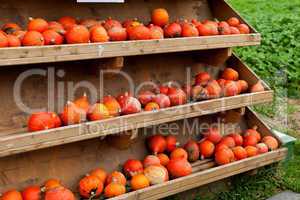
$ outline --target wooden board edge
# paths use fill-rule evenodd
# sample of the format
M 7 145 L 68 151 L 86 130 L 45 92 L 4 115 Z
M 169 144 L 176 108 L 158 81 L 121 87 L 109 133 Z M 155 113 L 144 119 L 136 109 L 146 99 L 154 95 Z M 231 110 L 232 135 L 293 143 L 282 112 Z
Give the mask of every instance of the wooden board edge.
M 110 120 L 105 121 L 89 122 L 85 124 L 75 125 L 63 127 L 57 129 L 53 129 L 45 131 L 12 135 L 13 136 L 5 137 L 9 140 L 5 140 L 4 138 L 0 138 L 0 145 L 2 141 L 3 148 L 0 151 L 0 157 L 3 157 L 11 155 L 50 147 L 85 140 L 91 139 L 99 137 L 118 133 L 129 130 L 147 127 L 153 125 L 175 121 L 183 119 L 201 116 L 215 113 L 219 112 L 262 103 L 271 101 L 274 94 L 270 91 L 266 91 L 260 94 L 254 94 L 249 95 L 250 100 L 245 100 L 245 102 L 238 104 L 234 104 L 226 105 L 227 100 L 216 99 L 219 103 L 215 104 L 215 108 L 209 108 L 212 110 L 197 110 L 193 112 L 185 113 L 185 112 L 179 115 L 170 116 L 159 119 L 149 120 L 144 121 L 138 118 L 142 118 L 142 115 L 153 114 L 151 113 L 146 113 L 126 116 L 119 119 L 126 121 L 125 119 L 138 120 L 134 122 L 135 126 L 133 128 L 133 122 L 125 126 L 119 126 L 115 128 L 98 130 L 95 132 L 91 131 L 93 127 L 106 127 L 105 124 L 109 124 Z M 58 138 L 57 136 L 61 135 L 61 133 L 67 131 L 74 135 L 71 137 L 64 137 Z M 23 146 L 14 147 L 7 141 L 17 141 Z M 190 109 L 196 104 L 187 104 L 181 107 L 184 111 L 186 109 Z M 203 104 L 208 106 L 213 105 L 209 102 L 199 102 L 195 105 L 199 105 Z M 252 100 L 253 95 L 257 97 L 262 97 L 257 100 Z M 21 142 L 27 139 L 26 138 L 32 142 L 32 144 L 28 144 L 28 142 Z M 111 120 L 116 120 L 115 124 L 121 124 L 117 122 L 118 118 L 114 118 Z M 233 97 L 234 98 L 243 98 L 238 96 Z M 86 133 L 80 133 L 83 129 Z M 43 139 L 41 138 L 46 137 L 47 135 L 48 139 Z M 6 142 L 7 146 L 4 146 L 4 141 Z M 173 107 L 176 111 L 179 108 Z M 225 105 L 221 107 L 222 103 Z M 34 140 L 39 142 L 33 142 Z M 21 140 L 22 136 L 24 138 Z
M 287 154 L 287 148 L 281 148 L 281 149 L 254 157 L 239 161 L 229 164 L 217 167 L 215 167 L 199 172 L 193 174 L 186 177 L 181 178 L 170 181 L 163 184 L 153 186 L 145 189 L 130 193 L 124 195 L 119 197 L 113 198 L 110 200 L 139 200 L 143 199 L 148 200 L 153 200 L 162 198 L 178 193 L 191 189 L 202 186 L 209 183 L 229 177 L 235 175 L 254 169 L 280 161 L 284 159 Z

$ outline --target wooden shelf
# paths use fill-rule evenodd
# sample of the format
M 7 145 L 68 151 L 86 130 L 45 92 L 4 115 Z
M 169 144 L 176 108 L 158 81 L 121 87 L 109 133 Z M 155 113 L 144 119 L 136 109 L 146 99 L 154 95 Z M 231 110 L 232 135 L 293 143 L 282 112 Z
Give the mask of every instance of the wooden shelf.
M 98 121 L 92 122 L 88 122 L 76 125 L 67 126 L 55 129 L 30 133 L 26 132 L 15 133 L 10 135 L 1 137 L 0 140 L 0 157 L 44 148 L 84 140 L 95 138 L 107 135 L 114 134 L 124 131 L 136 129 L 173 121 L 195 117 L 243 107 L 272 101 L 273 95 L 273 91 L 263 91 L 265 92 L 245 94 L 236 96 L 217 99 L 199 102 L 191 103 L 180 106 L 172 107 L 154 112 L 145 112 Z
M 81 60 L 105 58 L 123 56 L 127 56 L 151 54 L 165 53 L 198 50 L 232 47 L 243 46 L 256 45 L 260 44 L 261 37 L 257 32 L 252 34 L 240 35 L 214 36 L 186 38 L 165 39 L 157 40 L 133 41 L 114 42 L 66 45 L 32 47 L 0 48 L 0 66 L 19 65 L 28 64 L 43 63 Z
M 200 161 L 194 164 L 193 169 L 193 174 L 186 177 L 180 178 L 161 184 L 152 186 L 148 188 L 129 193 L 115 198 L 111 198 L 111 200 L 154 200 L 163 198 L 172 195 L 210 183 L 239 174 L 245 172 L 265 166 L 270 164 L 278 162 L 285 159 L 288 151 L 287 148 L 281 148 L 281 149 L 257 156 L 255 157 L 249 158 L 226 165 L 217 167 L 213 167 L 215 162 L 207 160 L 205 161 Z M 199 166 L 203 167 L 198 171 Z

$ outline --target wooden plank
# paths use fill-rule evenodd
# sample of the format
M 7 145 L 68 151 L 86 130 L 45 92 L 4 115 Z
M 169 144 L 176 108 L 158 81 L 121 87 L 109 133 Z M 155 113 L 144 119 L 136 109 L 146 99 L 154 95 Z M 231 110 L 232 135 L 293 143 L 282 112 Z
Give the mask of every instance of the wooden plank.
M 129 200 L 154 200 L 159 199 L 181 192 L 201 186 L 219 180 L 238 174 L 254 169 L 277 162 L 282 160 L 286 157 L 287 153 L 287 148 L 283 148 L 278 150 L 264 154 L 254 157 L 232 163 L 227 165 L 216 167 L 192 174 L 192 175 L 167 182 L 163 184 L 157 185 L 141 190 L 134 192 L 129 193 L 119 197 L 112 198 L 112 200 Z
M 180 38 L 156 40 L 134 41 L 112 42 L 95 44 L 97 43 L 85 44 L 63 45 L 50 46 L 30 47 L 0 48 L 0 66 L 17 65 L 25 64 L 44 63 L 65 61 L 80 60 L 105 58 L 114 57 L 139 55 L 165 53 L 187 51 L 232 47 L 241 46 L 257 45 L 260 44 L 260 35 L 255 33 L 251 34 L 243 35 L 210 36 L 206 37 Z
M 200 102 L 192 103 L 160 110 L 156 112 L 144 112 L 136 114 L 109 119 L 101 121 L 84 123 L 77 125 L 73 125 L 50 130 L 30 133 L 19 133 L 0 138 L 0 156 L 5 156 L 28 151 L 74 142 L 117 133 L 124 131 L 135 129 L 168 122 L 204 115 L 237 108 L 271 101 L 273 96 L 272 90 L 259 93 L 246 94 Z

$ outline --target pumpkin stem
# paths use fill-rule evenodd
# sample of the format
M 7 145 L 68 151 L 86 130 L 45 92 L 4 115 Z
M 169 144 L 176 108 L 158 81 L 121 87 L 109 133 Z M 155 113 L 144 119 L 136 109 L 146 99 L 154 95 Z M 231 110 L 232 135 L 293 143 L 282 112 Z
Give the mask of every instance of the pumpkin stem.
M 258 128 L 256 125 L 255 126 L 254 125 L 252 129 L 257 130 Z
M 95 196 L 96 198 L 96 192 L 95 191 L 91 191 L 90 196 L 88 200 L 92 200 Z M 96 188 L 95 190 L 97 190 Z

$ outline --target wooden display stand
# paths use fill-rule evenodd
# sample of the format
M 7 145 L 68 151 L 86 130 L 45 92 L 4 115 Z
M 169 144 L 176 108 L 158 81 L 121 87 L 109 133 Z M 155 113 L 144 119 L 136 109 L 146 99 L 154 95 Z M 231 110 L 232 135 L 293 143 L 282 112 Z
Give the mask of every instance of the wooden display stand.
M 52 46 L 8 48 L 0 48 L 1 83 L 0 88 L 2 99 L 0 122 L 0 193 L 10 188 L 22 189 L 30 184 L 40 184 L 49 178 L 60 178 L 66 186 L 76 192 L 79 179 L 91 169 L 101 166 L 109 171 L 117 168 L 119 164 L 130 158 L 143 159 L 147 152 L 144 144 L 146 135 L 152 132 L 159 125 L 163 123 L 176 123 L 182 128 L 178 136 L 181 142 L 187 141 L 191 137 L 183 134 L 183 120 L 198 120 L 202 122 L 212 122 L 218 118 L 220 112 L 272 101 L 273 91 L 264 83 L 266 91 L 257 93 L 248 93 L 236 96 L 197 102 L 193 102 L 180 106 L 172 107 L 154 112 L 145 112 L 98 121 L 85 123 L 32 133 L 28 133 L 26 126 L 28 114 L 20 111 L 14 100 L 13 94 L 14 82 L 21 73 L 29 69 L 40 69 L 47 73 L 52 70 L 57 74 L 60 70 L 64 70 L 64 76 L 55 77 L 57 83 L 71 81 L 76 82 L 87 80 L 95 85 L 99 84 L 99 77 L 87 72 L 89 67 L 105 68 L 109 65 L 130 75 L 136 85 L 146 81 L 152 81 L 156 83 L 165 83 L 171 80 L 175 80 L 184 83 L 186 79 L 186 71 L 189 67 L 193 75 L 204 69 L 208 69 L 216 77 L 224 67 L 229 66 L 238 71 L 242 79 L 246 80 L 251 87 L 260 80 L 239 58 L 232 54 L 230 47 L 254 45 L 260 44 L 260 35 L 251 27 L 251 33 L 243 35 L 216 36 L 140 41 L 132 41 Z M 82 17 L 104 18 L 109 16 L 122 20 L 139 16 L 139 20 L 144 21 L 150 18 L 149 11 L 157 7 L 165 7 L 175 19 L 181 17 L 189 19 L 196 18 L 200 20 L 205 18 L 223 20 L 233 16 L 238 17 L 242 22 L 247 23 L 223 0 L 181 0 L 149 1 L 129 0 L 122 4 L 76 4 L 74 0 L 62 0 L 40 1 L 36 0 L 20 1 L 8 1 L 0 0 L 0 22 L 11 20 L 17 21 L 21 24 L 26 24 L 29 13 L 35 16 L 42 16 L 50 20 L 57 18 L 57 9 L 63 11 L 62 15 L 70 15 Z M 130 192 L 114 199 L 132 199 L 151 200 L 158 199 L 244 172 L 279 161 L 284 159 L 287 153 L 286 147 L 278 150 L 223 166 L 217 167 L 212 160 L 202 160 L 193 164 L 193 175 L 177 179 L 134 192 Z M 22 86 L 22 101 L 34 108 L 47 106 L 47 77 L 34 76 L 27 79 Z M 130 146 L 123 149 L 114 148 L 104 136 L 114 134 L 139 129 L 138 136 Z M 235 123 L 236 129 L 251 127 L 255 124 L 263 135 L 272 135 L 270 129 L 250 110 L 246 109 L 245 115 Z M 117 76 L 104 77 L 105 89 L 104 94 L 116 95 L 127 90 L 126 81 Z M 89 131 L 92 126 L 103 127 L 96 132 Z M 76 91 L 77 96 L 82 95 L 85 90 L 81 88 Z M 55 111 L 60 112 L 63 105 L 55 105 Z M 53 89 L 54 94 L 58 93 L 57 84 Z M 112 59 L 108 60 L 89 60 L 100 58 Z

